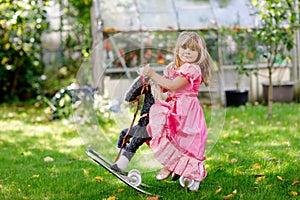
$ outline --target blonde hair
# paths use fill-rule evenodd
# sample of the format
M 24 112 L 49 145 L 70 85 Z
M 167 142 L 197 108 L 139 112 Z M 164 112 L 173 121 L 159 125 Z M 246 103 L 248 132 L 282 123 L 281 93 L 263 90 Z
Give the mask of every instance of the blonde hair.
M 194 62 L 200 66 L 202 75 L 202 82 L 207 86 L 209 86 L 213 80 L 213 72 L 214 72 L 212 59 L 211 58 L 207 50 L 205 40 L 198 34 L 194 32 L 189 32 L 183 31 L 179 36 L 176 43 L 174 60 L 175 68 L 179 68 L 182 63 L 179 57 L 179 48 L 183 47 L 187 47 L 191 49 L 194 49 L 199 52 L 199 54 L 198 59 Z

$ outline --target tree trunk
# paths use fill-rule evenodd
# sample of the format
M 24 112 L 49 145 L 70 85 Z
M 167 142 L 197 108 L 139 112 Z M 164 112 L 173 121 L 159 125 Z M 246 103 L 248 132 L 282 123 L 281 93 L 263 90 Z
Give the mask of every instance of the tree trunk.
M 272 112 L 273 96 L 273 88 L 272 73 L 272 67 L 268 67 L 269 77 L 269 81 L 268 96 L 268 118 L 272 117 Z
M 18 86 L 18 83 L 20 75 L 19 71 L 21 70 L 17 69 L 16 70 L 14 73 L 12 82 L 10 90 L 10 96 L 12 96 L 16 94 L 18 89 L 17 90 Z

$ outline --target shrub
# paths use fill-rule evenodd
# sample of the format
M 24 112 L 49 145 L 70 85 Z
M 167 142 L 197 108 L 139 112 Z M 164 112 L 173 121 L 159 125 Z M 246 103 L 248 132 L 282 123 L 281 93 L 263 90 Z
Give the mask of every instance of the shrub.
M 40 78 L 43 71 L 43 65 L 41 61 L 41 37 L 43 30 L 47 28 L 48 24 L 46 20 L 44 7 L 47 3 L 47 1 L 37 1 L 39 0 L 29 1 L 3 0 L 0 5 L 0 13 L 1 17 L 0 22 L 0 83 L 0 94 L 1 92 L 0 102 L 9 102 L 19 100 L 25 100 L 34 96 L 39 88 Z

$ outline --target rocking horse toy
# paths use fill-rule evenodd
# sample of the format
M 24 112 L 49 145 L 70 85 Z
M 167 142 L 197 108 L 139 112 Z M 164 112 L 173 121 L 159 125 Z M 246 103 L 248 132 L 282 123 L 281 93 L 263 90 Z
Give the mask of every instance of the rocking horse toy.
M 142 76 L 138 76 L 133 82 L 129 89 L 125 94 L 125 101 L 137 104 L 135 109 L 134 116 L 129 128 L 127 128 L 121 131 L 117 144 L 119 151 L 114 163 L 111 162 L 101 155 L 92 149 L 87 149 L 86 153 L 90 158 L 110 172 L 126 184 L 138 191 L 147 194 L 152 194 L 140 187 L 150 187 L 147 185 L 142 183 L 142 179 L 141 174 L 137 169 L 133 169 L 128 172 L 125 171 L 130 161 L 140 146 L 151 139 L 146 131 L 146 127 L 149 122 L 149 118 L 148 114 L 151 106 L 155 103 L 155 99 L 152 93 L 149 78 Z M 139 110 L 140 104 L 142 99 L 142 95 L 144 95 L 142 108 L 140 112 L 140 117 L 137 124 L 133 125 Z

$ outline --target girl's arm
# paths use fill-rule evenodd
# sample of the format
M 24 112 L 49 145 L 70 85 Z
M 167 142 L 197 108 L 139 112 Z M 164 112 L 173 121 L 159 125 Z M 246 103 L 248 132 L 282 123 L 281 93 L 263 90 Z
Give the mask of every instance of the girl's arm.
M 175 90 L 180 88 L 187 84 L 188 84 L 188 80 L 186 78 L 179 76 L 174 79 L 167 79 L 157 73 L 148 65 L 147 65 L 143 68 L 142 73 L 142 74 L 149 77 L 150 78 L 159 85 L 165 89 L 170 90 Z

